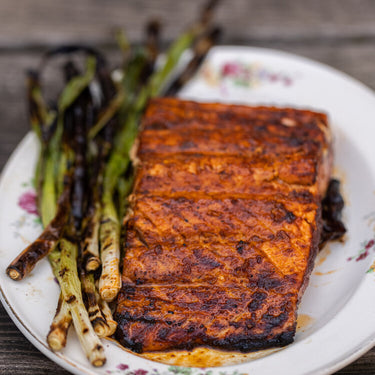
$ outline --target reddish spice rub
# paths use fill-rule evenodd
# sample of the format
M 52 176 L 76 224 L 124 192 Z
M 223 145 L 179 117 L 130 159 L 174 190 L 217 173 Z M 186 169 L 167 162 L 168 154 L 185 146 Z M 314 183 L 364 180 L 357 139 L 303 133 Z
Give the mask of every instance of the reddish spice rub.
M 138 152 L 139 165 L 131 201 L 131 211 L 126 220 L 125 251 L 123 266 L 123 286 L 117 301 L 116 319 L 118 323 L 116 337 L 125 346 L 137 352 L 166 351 L 204 346 L 244 352 L 287 345 L 293 341 L 296 328 L 297 307 L 309 277 L 318 248 L 321 230 L 321 199 L 326 189 L 331 171 L 332 156 L 327 118 L 324 114 L 302 110 L 201 103 L 166 98 L 152 100 L 143 119 Z

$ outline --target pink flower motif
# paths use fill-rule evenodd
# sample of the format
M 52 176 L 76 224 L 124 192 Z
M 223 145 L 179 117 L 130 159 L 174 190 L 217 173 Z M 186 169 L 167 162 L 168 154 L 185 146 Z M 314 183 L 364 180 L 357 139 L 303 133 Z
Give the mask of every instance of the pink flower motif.
M 367 250 L 371 248 L 375 243 L 374 239 L 371 240 L 366 244 L 365 249 Z
M 235 63 L 227 62 L 222 68 L 222 76 L 229 76 L 238 74 L 240 69 L 239 65 Z
M 36 201 L 36 195 L 34 191 L 29 191 L 22 194 L 18 201 L 18 204 L 22 209 L 31 214 L 38 215 L 38 213 Z
M 142 369 L 138 369 L 134 371 L 134 375 L 147 375 L 148 371 Z
M 283 81 L 285 86 L 291 86 L 293 82 L 291 78 L 287 77 L 286 78 L 285 76 Z
M 273 82 L 277 82 L 279 79 L 279 75 L 274 73 L 271 73 L 269 76 L 270 81 Z
M 367 257 L 369 254 L 367 249 L 366 251 L 359 255 L 356 259 L 356 261 L 359 261 L 364 259 L 367 258 Z
M 118 369 L 121 370 L 126 370 L 130 367 L 126 364 L 124 364 L 121 363 L 115 367 Z

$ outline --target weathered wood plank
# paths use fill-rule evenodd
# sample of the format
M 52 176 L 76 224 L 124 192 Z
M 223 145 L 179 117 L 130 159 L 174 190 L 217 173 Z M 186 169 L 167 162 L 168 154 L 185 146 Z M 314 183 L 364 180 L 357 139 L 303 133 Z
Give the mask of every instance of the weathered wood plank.
M 38 351 L 22 334 L 13 323 L 10 319 L 2 305 L 0 303 L 0 374 L 6 375 L 10 374 L 14 375 L 35 374 L 43 374 L 68 375 L 69 373 L 51 361 Z
M 165 38 L 169 40 L 185 27 L 196 15 L 204 0 L 175 1 L 171 0 L 130 0 L 126 1 L 116 0 L 109 1 L 101 0 L 69 0 L 61 1 L 39 0 L 18 0 L 16 5 L 12 0 L 1 0 L 0 5 L 0 48 L 9 48 L 41 46 L 63 42 L 86 42 L 105 45 L 114 43 L 110 32 L 116 27 L 126 28 L 131 41 L 140 40 L 142 33 L 141 25 L 151 16 L 160 18 L 165 25 L 164 32 Z M 375 24 L 372 19 L 375 12 L 375 2 L 371 0 L 318 0 L 314 1 L 276 0 L 232 0 L 223 2 L 218 6 L 217 20 L 226 30 L 226 41 L 251 42 L 270 40 L 286 41 L 349 39 L 361 40 L 362 39 L 375 39 Z

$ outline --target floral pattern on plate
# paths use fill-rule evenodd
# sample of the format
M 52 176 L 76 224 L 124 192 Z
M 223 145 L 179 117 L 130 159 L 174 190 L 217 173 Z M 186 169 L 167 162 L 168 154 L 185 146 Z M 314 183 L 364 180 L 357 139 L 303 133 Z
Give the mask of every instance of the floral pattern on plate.
M 23 193 L 19 197 L 17 203 L 18 207 L 22 209 L 24 212 L 18 219 L 11 224 L 14 228 L 13 235 L 17 238 L 22 236 L 21 232 L 23 227 L 27 226 L 31 226 L 36 229 L 41 229 L 42 224 L 38 213 L 37 204 L 37 196 L 31 182 L 27 182 L 22 184 Z
M 128 364 L 124 364 L 117 365 L 115 370 L 107 370 L 105 374 L 112 375 L 213 375 L 213 370 L 207 370 L 203 368 L 193 368 L 177 366 L 171 366 L 165 371 L 160 371 L 155 368 L 151 370 L 153 371 L 148 371 L 143 369 L 139 369 L 135 370 L 130 368 Z M 222 371 L 221 370 L 220 375 L 248 375 L 237 371 L 232 372 Z
M 219 68 L 215 68 L 208 63 L 205 63 L 202 68 L 200 74 L 204 81 L 211 86 L 220 86 L 224 89 L 227 84 L 247 88 L 255 88 L 265 84 L 279 84 L 285 87 L 288 87 L 294 84 L 295 78 L 289 73 L 270 69 L 257 62 L 248 62 L 237 60 L 224 62 Z

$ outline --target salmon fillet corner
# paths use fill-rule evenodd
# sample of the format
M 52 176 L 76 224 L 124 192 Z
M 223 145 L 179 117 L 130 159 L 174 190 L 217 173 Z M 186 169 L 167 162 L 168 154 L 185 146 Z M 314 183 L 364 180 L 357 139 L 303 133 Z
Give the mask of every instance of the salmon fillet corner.
M 116 336 L 120 343 L 136 352 L 145 352 L 190 349 L 200 346 L 245 352 L 286 345 L 292 342 L 295 334 L 298 304 L 305 288 L 318 250 L 321 228 L 321 200 L 329 181 L 332 163 L 331 138 L 326 115 L 310 111 L 286 108 L 254 107 L 185 101 L 169 98 L 151 100 L 142 123 L 137 157 L 139 161 L 131 203 L 131 210 L 127 216 L 122 279 L 123 285 L 118 298 L 115 317 L 118 323 Z

